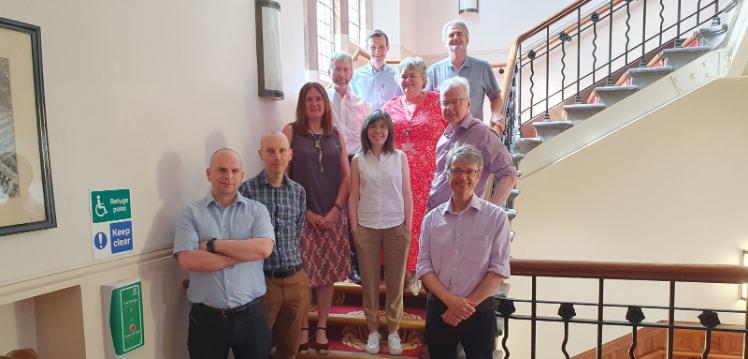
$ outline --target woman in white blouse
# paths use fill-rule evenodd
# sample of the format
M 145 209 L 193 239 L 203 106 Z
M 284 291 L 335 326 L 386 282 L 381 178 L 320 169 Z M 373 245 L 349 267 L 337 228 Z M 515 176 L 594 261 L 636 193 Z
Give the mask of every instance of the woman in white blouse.
M 394 135 L 392 118 L 385 112 L 378 109 L 368 114 L 363 124 L 361 132 L 361 150 L 351 161 L 352 183 L 349 200 L 349 212 L 351 228 L 358 254 L 363 290 L 363 305 L 369 331 L 366 351 L 373 354 L 379 352 L 380 337 L 377 317 L 379 306 L 380 260 L 380 250 L 383 250 L 386 293 L 385 309 L 388 329 L 387 346 L 390 354 L 396 355 L 401 354 L 402 348 L 398 332 L 403 310 L 403 284 L 412 223 L 413 204 L 408 163 L 405 154 L 394 147 Z

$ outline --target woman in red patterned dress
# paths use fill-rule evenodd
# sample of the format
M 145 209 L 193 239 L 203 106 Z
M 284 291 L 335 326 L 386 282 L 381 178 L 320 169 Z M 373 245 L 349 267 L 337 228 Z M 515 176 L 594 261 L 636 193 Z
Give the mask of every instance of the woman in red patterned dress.
M 417 292 L 419 287 L 415 283 L 413 275 L 418 254 L 418 244 L 422 219 L 425 215 L 427 200 L 435 169 L 435 151 L 436 145 L 447 124 L 441 115 L 440 98 L 438 91 L 425 91 L 427 64 L 419 57 L 409 57 L 402 60 L 399 67 L 398 78 L 403 95 L 393 98 L 384 105 L 382 109 L 390 115 L 394 123 L 395 145 L 407 155 L 410 172 L 410 178 L 413 196 L 413 217 L 411 242 L 406 269 L 409 274 L 405 277 L 411 282 L 410 289 Z

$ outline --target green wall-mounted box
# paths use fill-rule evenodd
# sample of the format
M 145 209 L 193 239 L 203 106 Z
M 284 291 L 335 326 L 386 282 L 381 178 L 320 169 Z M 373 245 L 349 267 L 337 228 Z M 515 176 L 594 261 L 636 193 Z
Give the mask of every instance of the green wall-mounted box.
M 103 290 L 105 302 L 109 304 L 109 327 L 115 356 L 120 356 L 124 355 L 144 345 L 143 309 L 142 298 L 142 286 L 140 280 L 132 280 L 103 286 Z

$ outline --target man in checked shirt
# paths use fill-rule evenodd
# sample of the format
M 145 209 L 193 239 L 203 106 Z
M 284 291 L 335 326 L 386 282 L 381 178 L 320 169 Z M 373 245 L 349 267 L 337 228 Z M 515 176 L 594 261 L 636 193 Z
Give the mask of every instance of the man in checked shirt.
M 266 280 L 267 292 L 263 301 L 266 307 L 268 321 L 273 333 L 273 342 L 276 348 L 274 358 L 291 358 L 297 353 L 302 324 L 309 305 L 309 284 L 307 275 L 303 269 L 300 251 L 300 237 L 306 209 L 306 200 L 304 187 L 285 176 L 285 171 L 293 155 L 287 138 L 281 131 L 273 131 L 263 134 L 258 155 L 264 164 L 264 170 L 241 185 L 239 191 L 246 197 L 260 202 L 267 207 L 275 232 L 276 244 L 270 257 L 265 259 L 263 267 Z

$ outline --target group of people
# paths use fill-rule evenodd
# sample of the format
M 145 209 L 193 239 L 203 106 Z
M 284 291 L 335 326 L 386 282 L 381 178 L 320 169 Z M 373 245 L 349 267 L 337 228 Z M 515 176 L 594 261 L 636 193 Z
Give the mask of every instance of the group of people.
M 431 358 L 455 358 L 460 342 L 468 358 L 491 358 L 497 333 L 493 296 L 504 279 L 509 277 L 509 221 L 502 207 L 516 181 L 516 170 L 497 133 L 481 120 L 483 98 L 490 98 L 493 123 L 502 124 L 500 92 L 487 61 L 467 56 L 468 28 L 462 21 L 450 21 L 444 26 L 443 40 L 450 57 L 429 67 L 418 57 L 404 58 L 396 69 L 384 63 L 389 46 L 387 34 L 377 29 L 367 37 L 372 60 L 354 72 L 351 55 L 341 52 L 334 54 L 330 67 L 331 87 L 327 90 L 317 82 L 306 83 L 299 92 L 295 120 L 281 130 L 263 134 L 258 153 L 265 168 L 245 183 L 240 154 L 228 148 L 215 151 L 205 172 L 212 189 L 205 198 L 186 207 L 176 229 L 174 253 L 181 267 L 189 273 L 188 299 L 192 304 L 189 319 L 188 348 L 191 358 L 226 358 L 230 349 L 236 358 L 267 358 L 273 345 L 275 358 L 292 358 L 297 352 L 314 349 L 323 354 L 330 350 L 326 331 L 335 283 L 350 277 L 352 264 L 358 266 L 361 278 L 363 306 L 369 332 L 366 349 L 370 353 L 379 353 L 381 337 L 378 322 L 380 269 L 383 265 L 386 296 L 387 347 L 390 354 L 399 355 L 403 351 L 398 331 L 402 315 L 404 287 L 422 282 L 427 289 L 425 337 Z M 309 326 L 307 317 L 312 297 L 317 305 L 316 327 Z M 488 186 L 493 186 L 489 201 L 480 198 Z

